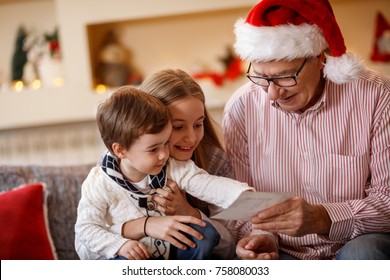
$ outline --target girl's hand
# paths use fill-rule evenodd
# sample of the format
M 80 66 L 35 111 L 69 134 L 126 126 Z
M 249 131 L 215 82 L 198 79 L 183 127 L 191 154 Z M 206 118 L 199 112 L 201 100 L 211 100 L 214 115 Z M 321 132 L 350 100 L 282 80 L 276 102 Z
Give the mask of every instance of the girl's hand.
M 182 215 L 191 216 L 199 218 L 201 217 L 199 211 L 192 207 L 188 202 L 185 196 L 178 187 L 176 183 L 170 180 L 167 180 L 167 187 L 160 189 L 156 189 L 157 195 L 153 195 L 152 199 L 157 205 L 157 210 L 167 215 Z

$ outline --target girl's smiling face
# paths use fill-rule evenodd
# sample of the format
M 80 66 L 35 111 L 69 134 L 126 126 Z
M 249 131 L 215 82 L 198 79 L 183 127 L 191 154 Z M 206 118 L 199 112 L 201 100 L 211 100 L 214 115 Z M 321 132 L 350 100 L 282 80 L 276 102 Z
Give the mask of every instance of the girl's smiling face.
M 170 155 L 175 159 L 184 161 L 191 159 L 194 151 L 204 136 L 204 130 L 203 121 L 205 117 L 203 102 L 195 97 L 191 96 L 186 97 L 176 101 L 168 105 L 172 127 L 172 131 L 169 143 L 168 143 Z

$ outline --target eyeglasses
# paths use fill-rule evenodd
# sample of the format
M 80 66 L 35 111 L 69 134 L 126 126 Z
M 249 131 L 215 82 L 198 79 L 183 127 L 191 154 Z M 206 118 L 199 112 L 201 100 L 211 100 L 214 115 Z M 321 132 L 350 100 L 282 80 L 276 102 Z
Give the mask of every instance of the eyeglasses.
M 269 87 L 270 83 L 271 82 L 272 82 L 276 85 L 282 87 L 291 87 L 296 85 L 297 84 L 297 80 L 296 79 L 303 68 L 307 61 L 307 57 L 305 59 L 300 67 L 294 75 L 282 77 L 269 78 L 250 75 L 251 62 L 249 65 L 246 75 L 253 83 L 263 87 Z

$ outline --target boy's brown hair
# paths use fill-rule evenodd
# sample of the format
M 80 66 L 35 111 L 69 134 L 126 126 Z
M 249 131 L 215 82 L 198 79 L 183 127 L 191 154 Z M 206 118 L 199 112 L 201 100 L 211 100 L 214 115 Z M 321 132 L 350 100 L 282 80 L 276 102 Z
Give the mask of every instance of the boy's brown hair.
M 161 132 L 170 121 L 168 108 L 155 97 L 140 90 L 132 86 L 125 86 L 118 89 L 114 92 L 103 102 L 98 106 L 96 118 L 101 138 L 108 150 L 115 156 L 115 154 L 112 149 L 112 144 L 117 143 L 125 149 L 129 149 L 133 142 L 144 134 L 155 134 Z

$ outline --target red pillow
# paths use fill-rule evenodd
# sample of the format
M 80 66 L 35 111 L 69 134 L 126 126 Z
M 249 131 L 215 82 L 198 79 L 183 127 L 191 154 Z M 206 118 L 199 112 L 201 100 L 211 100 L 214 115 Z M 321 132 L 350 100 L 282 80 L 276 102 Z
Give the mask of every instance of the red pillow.
M 12 190 L 0 193 L 0 260 L 45 260 L 56 259 L 55 251 L 48 226 L 46 204 L 46 192 L 45 185 L 41 183 L 35 183 L 18 187 Z

